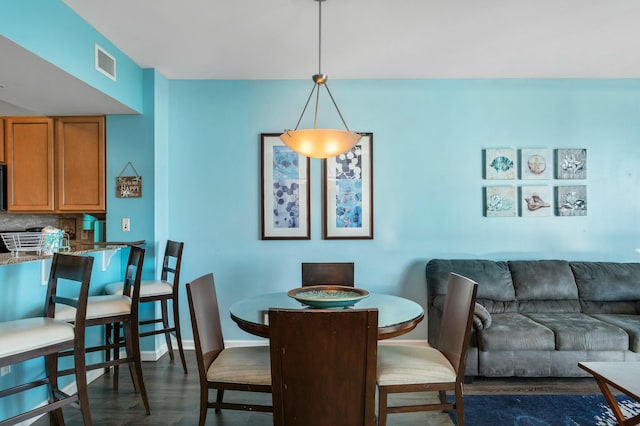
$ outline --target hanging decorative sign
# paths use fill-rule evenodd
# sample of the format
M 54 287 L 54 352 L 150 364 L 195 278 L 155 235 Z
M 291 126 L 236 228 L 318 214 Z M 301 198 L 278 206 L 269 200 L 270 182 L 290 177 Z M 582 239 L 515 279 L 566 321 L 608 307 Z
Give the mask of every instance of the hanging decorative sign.
M 140 198 L 142 195 L 142 176 L 139 175 L 133 164 L 129 161 L 122 170 L 119 176 L 116 177 L 116 198 Z M 129 166 L 135 174 L 135 176 L 123 176 L 124 173 Z

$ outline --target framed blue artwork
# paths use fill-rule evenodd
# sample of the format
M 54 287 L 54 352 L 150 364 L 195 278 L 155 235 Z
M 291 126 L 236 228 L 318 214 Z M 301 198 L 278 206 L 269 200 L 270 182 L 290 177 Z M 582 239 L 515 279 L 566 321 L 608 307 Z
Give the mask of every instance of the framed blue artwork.
M 263 133 L 261 137 L 261 239 L 266 240 L 297 239 L 310 239 L 310 222 L 309 207 L 310 191 L 309 187 L 310 175 L 310 159 L 293 151 L 281 141 L 278 134 L 271 134 Z
M 351 150 L 336 157 L 324 159 L 324 183 L 323 187 L 324 203 L 324 239 L 373 239 L 373 133 L 362 133 L 362 139 Z

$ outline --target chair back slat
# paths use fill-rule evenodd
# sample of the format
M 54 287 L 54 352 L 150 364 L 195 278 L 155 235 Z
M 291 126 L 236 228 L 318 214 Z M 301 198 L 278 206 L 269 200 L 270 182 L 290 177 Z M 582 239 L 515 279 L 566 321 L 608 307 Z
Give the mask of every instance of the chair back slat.
M 224 343 L 217 299 L 213 274 L 209 273 L 194 280 L 186 285 L 189 305 L 197 360 L 199 370 L 205 373 L 213 361 L 224 348 Z
M 459 376 L 464 375 L 467 353 L 471 332 L 474 310 L 478 284 L 471 280 L 455 273 L 451 273 L 449 279 L 442 319 L 442 325 L 438 343 L 438 348 L 447 358 L 451 363 Z
M 161 273 L 161 280 L 166 281 L 170 281 L 173 283 L 175 289 L 177 290 L 180 277 L 181 263 L 184 246 L 184 242 L 179 242 L 168 240 L 165 249 L 163 260 L 163 265 Z M 172 274 L 172 279 L 169 280 L 169 274 Z
M 354 286 L 354 262 L 335 262 L 331 263 L 301 263 L 302 275 L 302 286 L 321 285 L 333 285 Z
M 294 425 L 317 426 L 334 425 L 367 426 L 375 424 L 375 376 L 377 357 L 377 333 L 378 313 L 377 309 L 361 310 L 356 309 L 334 310 L 300 310 L 270 309 L 269 317 L 274 425 Z
M 75 308 L 75 323 L 83 330 L 86 315 L 87 301 L 94 257 L 90 256 L 79 256 L 54 253 L 50 270 L 47 289 L 47 295 L 45 305 L 45 315 L 50 318 L 55 318 L 55 304 L 63 304 L 71 306 Z M 62 286 L 67 287 L 68 291 L 60 291 Z M 64 296 L 73 294 L 74 297 Z M 58 295 L 61 293 L 65 295 Z

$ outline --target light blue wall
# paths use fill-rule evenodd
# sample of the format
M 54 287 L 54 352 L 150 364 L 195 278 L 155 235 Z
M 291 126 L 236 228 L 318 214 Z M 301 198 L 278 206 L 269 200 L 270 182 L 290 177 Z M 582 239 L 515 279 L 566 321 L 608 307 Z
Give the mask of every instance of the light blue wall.
M 300 261 L 356 261 L 356 284 L 373 291 L 397 294 L 424 301 L 424 264 L 432 257 L 508 259 L 560 258 L 590 260 L 635 261 L 640 260 L 640 199 L 638 191 L 640 155 L 640 80 L 391 80 L 383 81 L 333 81 L 331 88 L 351 129 L 374 132 L 374 241 L 322 241 L 321 161 L 311 160 L 311 241 L 260 241 L 260 189 L 259 134 L 294 126 L 309 86 L 304 81 L 170 81 L 169 220 L 169 233 L 186 241 L 183 271 L 184 282 L 210 271 L 215 275 L 225 335 L 228 339 L 252 338 L 237 328 L 227 315 L 229 305 L 240 298 L 265 292 L 287 290 L 300 284 Z M 587 217 L 489 218 L 483 216 L 483 186 L 510 183 L 483 180 L 482 149 L 496 147 L 531 148 L 586 148 L 588 152 L 588 178 L 581 182 L 588 187 L 588 213 Z M 407 338 L 426 338 L 426 328 L 424 324 Z M 183 297 L 183 324 L 188 324 L 188 308 Z M 543 182 L 553 186 L 572 182 L 552 180 Z M 512 185 L 532 184 L 515 180 Z M 190 338 L 190 330 L 184 330 L 185 338 Z
M 58 0 L 5 1 L 0 23 L 2 34 L 142 112 L 141 116 L 107 117 L 109 239 L 119 237 L 119 218 L 132 217 L 132 231 L 126 237 L 153 241 L 154 263 L 167 238 L 186 241 L 182 282 L 211 271 L 215 273 L 227 339 L 251 338 L 238 330 L 226 314 L 229 305 L 240 298 L 266 291 L 286 290 L 299 284 L 299 262 L 318 260 L 355 260 L 358 286 L 424 300 L 424 264 L 432 257 L 543 258 L 638 261 L 638 162 L 640 158 L 640 80 L 436 80 L 330 81 L 331 88 L 351 129 L 374 132 L 375 239 L 371 241 L 322 241 L 321 161 L 312 160 L 311 201 L 312 237 L 310 241 L 259 241 L 259 134 L 294 126 L 311 85 L 310 81 L 168 81 L 154 70 L 140 70 L 126 58 L 117 59 L 130 65 L 130 77 L 112 87 L 93 74 L 93 42 L 110 44 Z M 482 149 L 493 147 L 536 148 L 587 148 L 588 157 L 588 211 L 587 217 L 509 218 L 484 218 L 481 189 L 492 182 L 482 180 Z M 113 184 L 125 161 L 132 161 L 143 177 L 143 199 L 136 200 L 116 199 Z M 183 288 L 181 308 L 185 339 L 192 338 Z M 407 337 L 424 339 L 427 329 L 423 326 Z M 321 126 L 336 122 L 321 115 Z M 146 277 L 157 272 L 148 269 L 153 262 L 146 262 Z
M 62 69 L 72 75 L 137 111 L 142 111 L 142 69 L 60 0 L 1 0 L 0 34 Z M 96 43 L 116 59 L 117 69 L 117 82 L 112 80 L 95 69 L 95 47 Z

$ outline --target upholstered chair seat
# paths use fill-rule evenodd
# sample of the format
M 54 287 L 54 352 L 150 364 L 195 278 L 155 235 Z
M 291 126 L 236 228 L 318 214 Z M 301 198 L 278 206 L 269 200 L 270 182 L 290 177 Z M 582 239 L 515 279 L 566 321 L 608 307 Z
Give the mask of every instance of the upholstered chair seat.
M 87 320 L 91 319 L 102 318 L 113 316 L 126 315 L 131 312 L 131 298 L 127 296 L 117 295 L 101 295 L 99 296 L 91 296 L 88 298 L 87 311 Z M 63 305 L 56 309 L 55 318 L 60 320 L 69 321 L 73 320 L 75 313 L 75 309 L 67 305 Z M 119 286 L 122 287 L 122 282 Z
M 378 384 L 382 386 L 390 385 L 409 384 L 455 382 L 457 374 L 455 369 L 444 355 L 435 348 L 420 346 L 380 345 L 378 349 Z
M 142 280 L 141 283 L 140 293 L 141 297 L 146 296 L 171 295 L 173 292 L 173 286 L 170 282 L 161 280 Z M 122 283 L 119 282 L 107 284 L 104 288 L 107 295 L 115 295 L 122 294 Z
M 251 347 L 237 347 L 224 349 L 208 368 L 206 378 L 210 382 L 220 382 L 261 385 L 271 386 L 270 358 L 268 346 L 253 346 Z
M 73 341 L 75 335 L 73 325 L 63 321 L 46 317 L 38 317 L 4 322 L 0 323 L 0 358 L 26 352 L 69 341 Z M 73 318 L 75 318 L 75 309 L 73 309 Z

